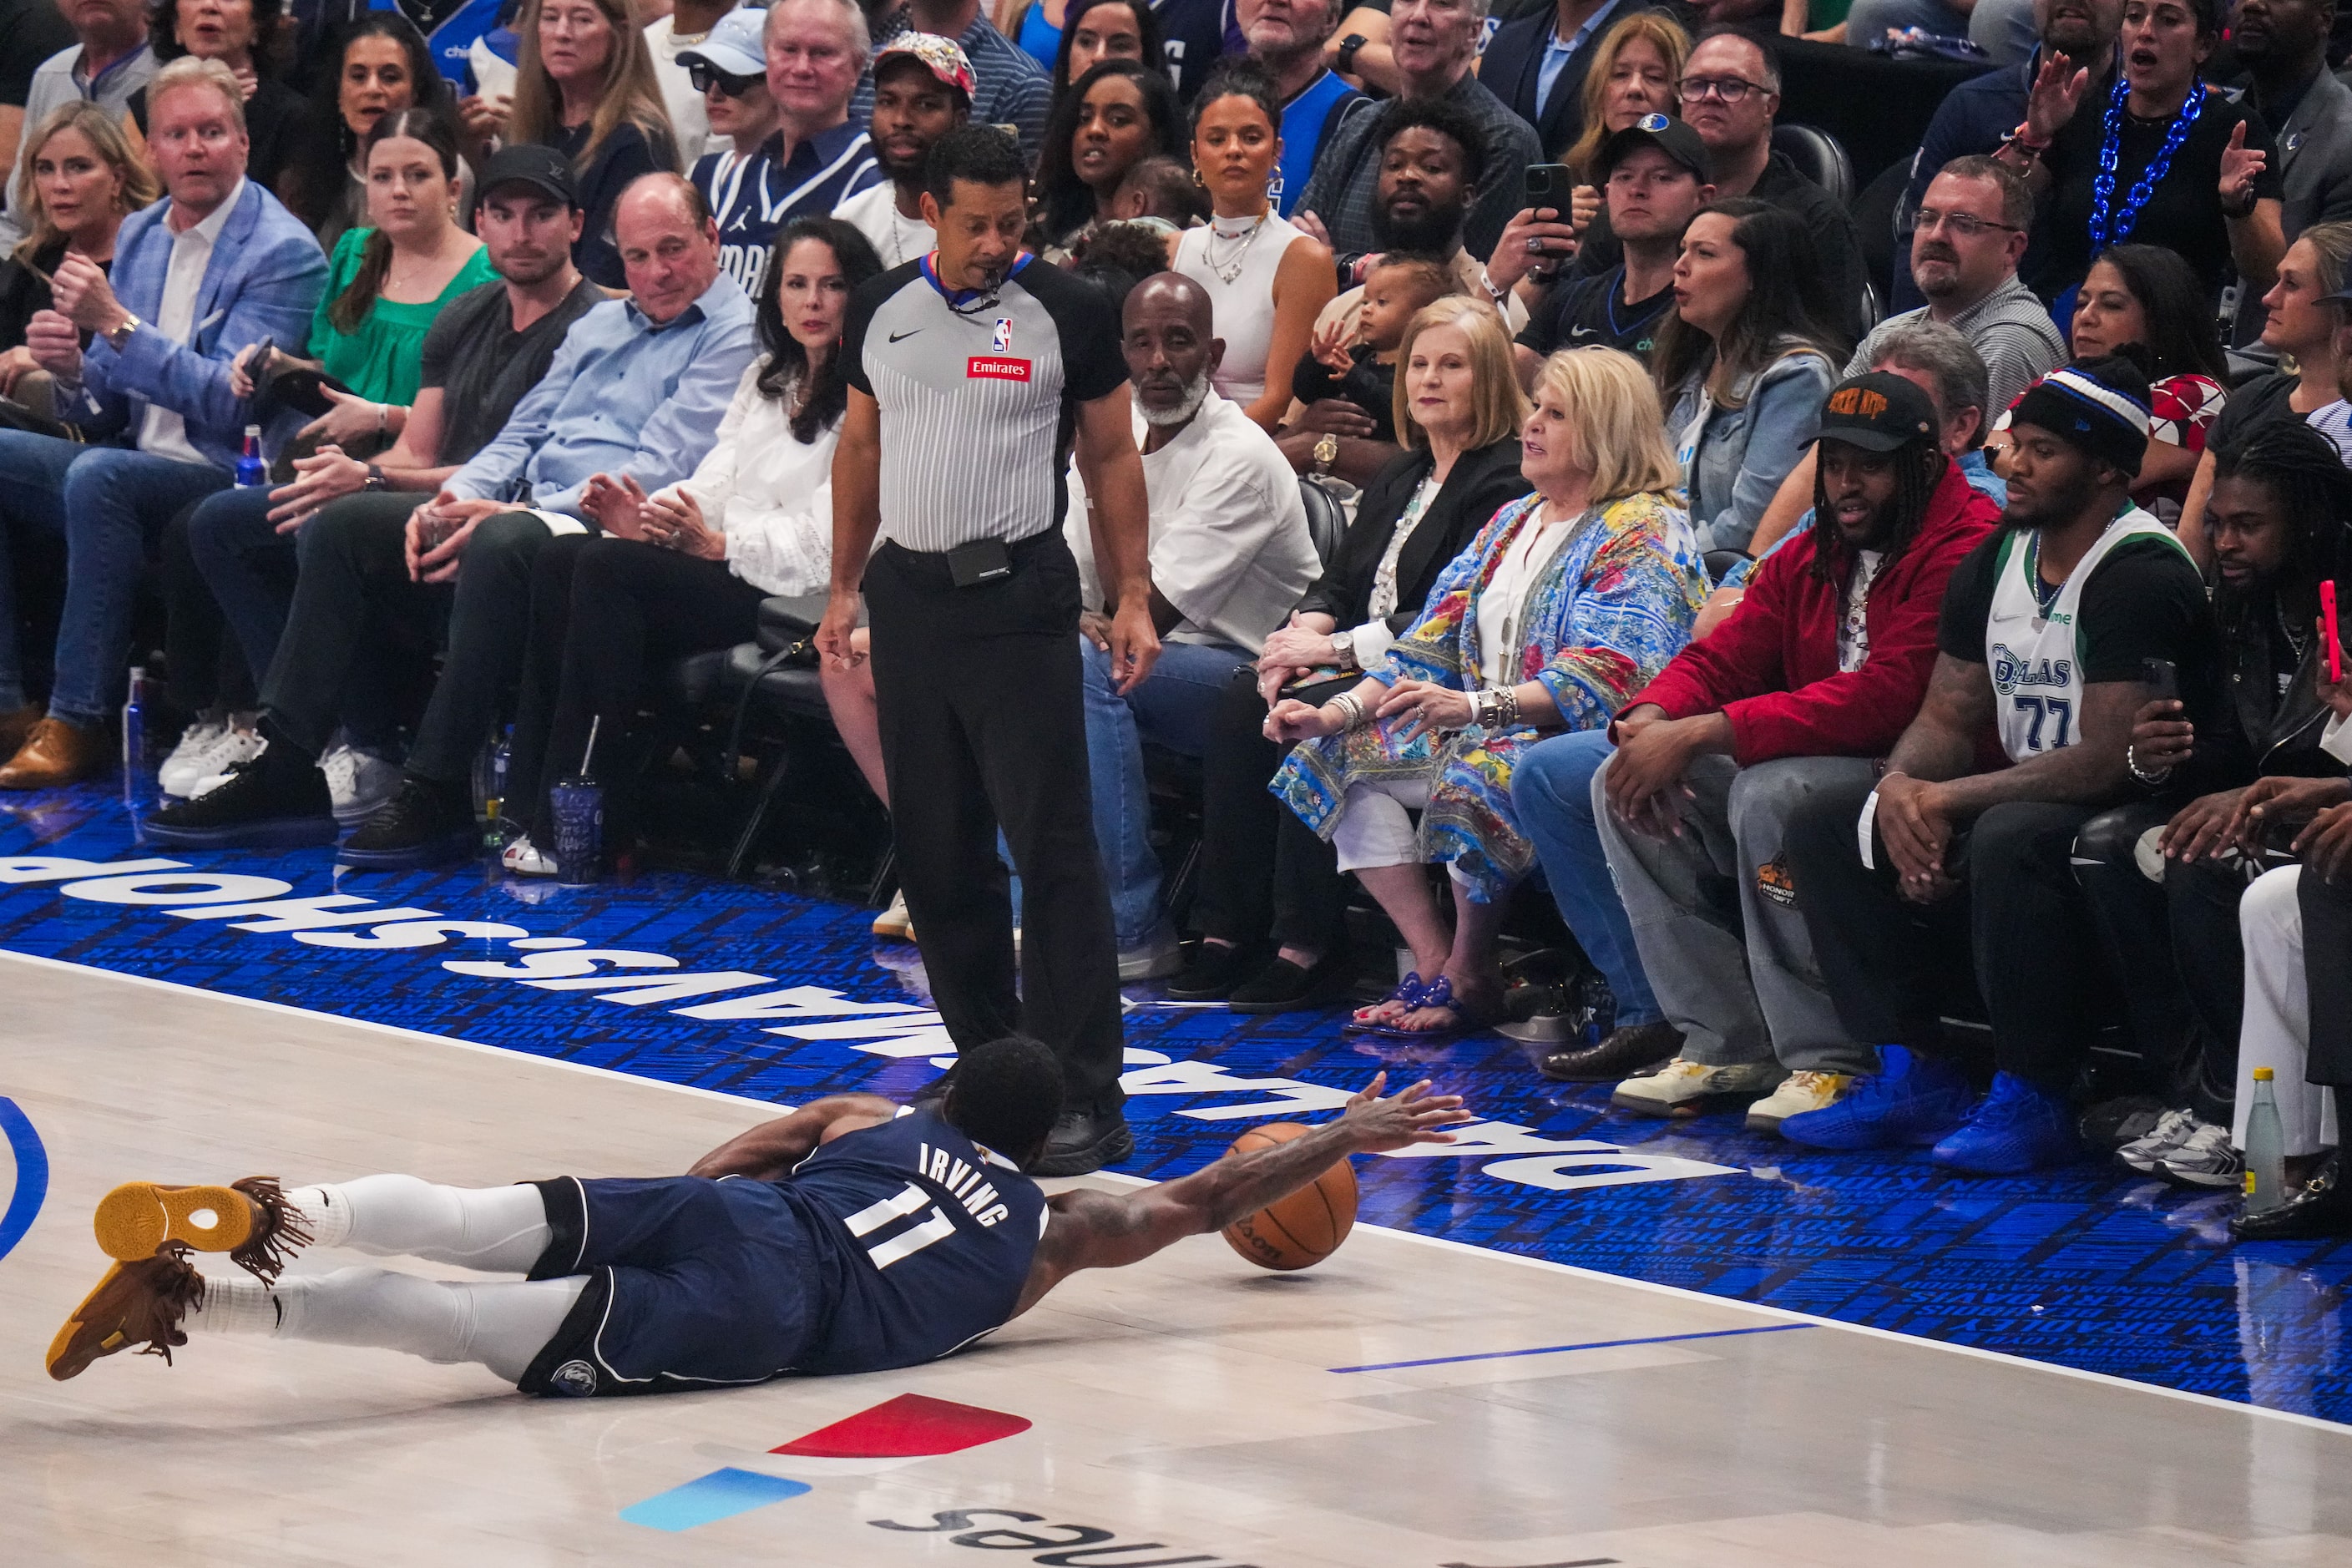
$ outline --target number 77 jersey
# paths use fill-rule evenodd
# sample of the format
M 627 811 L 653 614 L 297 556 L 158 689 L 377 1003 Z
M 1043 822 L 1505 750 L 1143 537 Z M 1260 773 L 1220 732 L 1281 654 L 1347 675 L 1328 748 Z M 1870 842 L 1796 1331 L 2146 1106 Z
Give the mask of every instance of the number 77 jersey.
M 1005 1158 L 971 1142 L 929 1110 L 905 1111 L 890 1122 L 850 1132 L 824 1144 L 777 1187 L 807 1215 L 824 1299 L 814 1319 L 817 1332 L 794 1369 L 811 1373 L 872 1371 L 915 1364 L 949 1353 L 1002 1326 L 1016 1306 L 1047 1216 L 1044 1193 Z
M 2068 746 L 2077 741 L 2085 683 L 2077 626 L 2084 588 L 2106 556 L 2118 545 L 2145 537 L 2160 538 L 2176 550 L 2181 548 L 2171 531 L 2148 512 L 2133 506 L 2119 513 L 2092 545 L 2045 608 L 2037 591 L 2039 555 L 2033 533 L 2013 529 L 2003 531 L 1998 547 L 1990 615 L 1986 628 L 1987 666 L 1995 689 L 1998 728 L 2005 752 L 2014 763 Z

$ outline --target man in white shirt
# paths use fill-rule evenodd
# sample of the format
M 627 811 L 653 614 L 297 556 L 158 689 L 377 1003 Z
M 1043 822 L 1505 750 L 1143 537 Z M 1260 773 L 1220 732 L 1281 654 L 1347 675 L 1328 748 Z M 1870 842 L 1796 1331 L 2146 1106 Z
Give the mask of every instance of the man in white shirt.
M 705 110 L 703 92 L 694 85 L 681 56 L 705 42 L 717 24 L 738 7 L 738 0 L 677 0 L 671 14 L 645 24 L 643 30 L 675 135 L 681 167 L 691 171 L 705 151 L 710 130 Z
M 1094 564 L 1089 511 L 1077 484 L 1066 530 L 1081 568 L 1087 613 L 1081 620 L 1087 726 L 1096 832 L 1118 934 L 1122 981 L 1155 978 L 1173 972 L 1179 962 L 1175 934 L 1160 904 L 1160 868 L 1150 845 L 1142 740 L 1195 757 L 1203 753 L 1208 716 L 1235 672 L 1251 662 L 1320 570 L 1295 476 L 1274 440 L 1210 386 L 1225 346 L 1213 333 L 1212 301 L 1196 282 L 1165 271 L 1139 284 L 1124 305 L 1122 346 L 1134 386 L 1149 510 L 1151 610 L 1163 650 L 1148 678 L 1122 695 L 1117 688 L 1101 615 L 1107 608 Z
M 5 553 L 0 563 L 0 738 L 15 753 L 0 773 L 0 789 L 53 788 L 91 775 L 110 761 L 104 723 L 117 702 L 144 545 L 182 508 L 231 484 L 251 405 L 232 386 L 232 361 L 261 339 L 302 343 L 326 282 L 327 261 L 305 226 L 245 173 L 248 147 L 237 80 L 221 62 L 184 56 L 160 71 L 151 85 L 148 144 L 169 196 L 124 220 L 109 273 L 70 250 L 56 270 L 53 309 L 36 313 L 26 330 L 27 348 L 57 381 L 58 416 L 80 426 L 93 445 L 16 431 L 0 432 L 0 525 L 66 539 L 68 566 L 53 686 L 46 718 L 25 706 Z
M 869 128 L 869 148 L 885 179 L 836 205 L 834 215 L 868 237 L 887 269 L 917 259 L 934 247 L 934 229 L 921 216 L 920 200 L 929 150 L 948 132 L 968 121 L 975 78 L 968 59 L 953 40 L 927 32 L 901 33 L 878 52 L 873 72 L 874 101 Z
M 156 74 L 159 63 L 149 44 L 145 0 L 60 0 L 59 8 L 80 41 L 53 56 L 37 68 L 29 85 L 22 116 L 23 141 L 19 142 L 0 202 L 0 255 L 14 249 L 29 233 L 29 222 L 15 206 L 15 195 L 28 179 L 32 132 L 58 109 L 79 99 L 96 102 L 119 119 L 129 114 L 129 100 Z

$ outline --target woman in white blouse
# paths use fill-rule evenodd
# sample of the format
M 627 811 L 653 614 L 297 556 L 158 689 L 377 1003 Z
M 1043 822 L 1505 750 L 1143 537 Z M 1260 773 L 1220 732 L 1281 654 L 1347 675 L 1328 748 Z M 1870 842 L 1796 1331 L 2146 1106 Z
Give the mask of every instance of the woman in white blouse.
M 822 593 L 829 580 L 831 544 L 830 468 L 848 394 L 835 355 L 850 292 L 882 268 L 870 241 L 838 219 L 803 217 L 778 234 L 758 303 L 757 330 L 763 351 L 746 370 L 712 447 L 688 479 L 647 496 L 632 478 L 592 477 L 582 504 L 604 532 L 551 540 L 534 561 L 531 626 L 507 797 L 529 829 L 502 857 L 510 871 L 551 875 L 545 786 L 578 770 L 593 720 L 602 720 L 600 753 L 608 757 L 638 709 L 648 675 L 664 662 L 752 639 L 762 598 Z M 623 775 L 610 765 L 595 770 L 608 780 Z

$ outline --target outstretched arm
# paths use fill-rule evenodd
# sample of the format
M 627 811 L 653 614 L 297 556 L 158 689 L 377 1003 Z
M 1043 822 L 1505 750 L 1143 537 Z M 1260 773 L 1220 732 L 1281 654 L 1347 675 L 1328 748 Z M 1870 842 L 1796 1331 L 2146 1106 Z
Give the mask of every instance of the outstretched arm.
M 1350 1101 L 1341 1117 L 1288 1142 L 1242 1155 L 1229 1155 L 1192 1174 L 1126 1197 L 1085 1188 L 1059 1194 L 1049 1199 L 1050 1216 L 1015 1315 L 1025 1310 L 1067 1275 L 1085 1268 L 1119 1267 L 1139 1261 L 1186 1237 L 1213 1232 L 1308 1184 L 1337 1162 L 1355 1153 L 1393 1150 L 1422 1142 L 1451 1142 L 1444 1127 L 1474 1120 L 1458 1096 L 1429 1096 L 1427 1079 L 1383 1100 L 1384 1071 Z
M 688 1173 L 714 1179 L 731 1175 L 763 1181 L 781 1180 L 822 1143 L 847 1132 L 891 1121 L 899 1107 L 878 1095 L 847 1094 L 824 1097 L 785 1116 L 751 1128 L 699 1159 Z

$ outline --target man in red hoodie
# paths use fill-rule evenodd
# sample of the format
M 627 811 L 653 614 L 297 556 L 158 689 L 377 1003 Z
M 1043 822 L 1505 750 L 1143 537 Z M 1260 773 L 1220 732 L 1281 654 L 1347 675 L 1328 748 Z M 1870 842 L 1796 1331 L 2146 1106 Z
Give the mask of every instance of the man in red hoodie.
M 1834 1102 L 1875 1058 L 1845 1035 L 1821 979 L 1780 847 L 1782 823 L 1819 789 L 1867 782 L 1921 703 L 1936 654 L 1937 615 L 1950 574 L 1999 516 L 1940 447 L 1938 412 L 1925 390 L 1902 374 L 1880 371 L 1844 381 L 1827 396 L 1820 431 L 1815 528 L 1759 564 L 1738 609 L 1711 635 L 1687 647 L 1622 713 L 1609 731 L 1549 741 L 1524 761 L 1514 791 L 1565 918 L 1620 995 L 1654 994 L 1662 1034 L 1681 1043 L 1663 1068 L 1620 1083 L 1612 1105 L 1648 1115 L 1690 1116 L 1728 1101 L 1749 1101 L 1748 1129 L 1776 1131 L 1781 1117 Z M 1590 812 L 1545 808 L 1543 754 L 1558 748 L 1560 779 L 1591 776 Z M 1593 846 L 1570 837 L 1596 838 L 1609 876 L 1591 875 Z M 1594 773 L 1588 752 L 1615 748 Z

